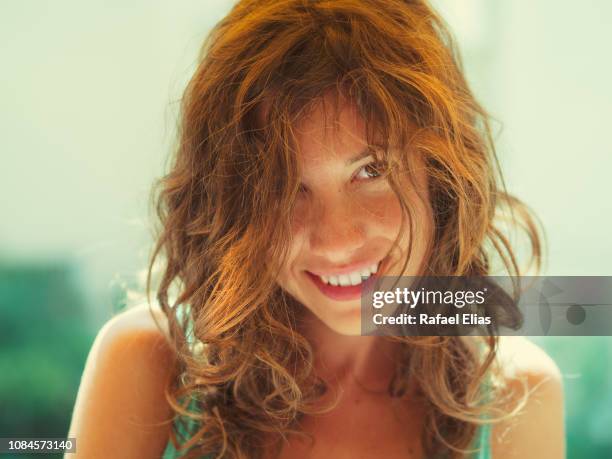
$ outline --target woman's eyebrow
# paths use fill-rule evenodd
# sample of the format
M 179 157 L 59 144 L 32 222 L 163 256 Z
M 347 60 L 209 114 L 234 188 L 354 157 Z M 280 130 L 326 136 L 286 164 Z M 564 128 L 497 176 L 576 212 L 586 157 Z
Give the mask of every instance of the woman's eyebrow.
M 370 145 L 366 147 L 360 153 L 353 157 L 348 159 L 346 162 L 346 165 L 349 166 L 369 156 L 373 155 L 376 149 L 381 147 L 379 147 L 375 145 Z

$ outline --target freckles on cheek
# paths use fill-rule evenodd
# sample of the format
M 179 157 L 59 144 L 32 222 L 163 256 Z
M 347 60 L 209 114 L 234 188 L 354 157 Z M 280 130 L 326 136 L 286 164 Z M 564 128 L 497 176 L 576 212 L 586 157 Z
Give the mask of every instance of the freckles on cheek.
M 309 214 L 310 210 L 308 205 L 300 200 L 294 205 L 294 206 L 291 212 L 291 226 L 292 236 L 296 239 L 300 239 L 303 235 L 308 229 L 310 218 Z
M 302 214 L 298 214 L 294 213 L 292 216 L 291 226 L 292 236 L 299 239 L 306 229 L 307 223 L 305 216 Z
M 291 260 L 295 260 L 299 258 L 307 238 L 309 224 L 307 215 L 303 212 L 293 212 L 291 219 L 291 233 L 290 254 L 289 256 Z
M 379 224 L 390 230 L 398 230 L 401 222 L 401 206 L 396 194 L 390 193 L 378 197 L 369 199 L 367 206 L 368 214 Z

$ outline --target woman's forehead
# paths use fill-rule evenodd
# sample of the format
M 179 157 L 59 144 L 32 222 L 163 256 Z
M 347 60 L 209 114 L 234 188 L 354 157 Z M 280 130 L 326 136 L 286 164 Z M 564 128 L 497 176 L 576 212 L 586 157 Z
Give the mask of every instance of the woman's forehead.
M 331 92 L 328 92 L 304 105 L 297 114 L 282 115 L 283 122 L 291 118 L 290 125 L 285 132 L 291 132 L 291 139 L 287 139 L 294 149 L 302 156 L 313 159 L 319 155 L 341 154 L 345 151 L 347 155 L 362 150 L 368 145 L 367 125 L 356 104 L 350 99 Z M 258 120 L 265 129 L 272 127 L 265 124 L 273 102 L 267 98 L 259 107 Z
M 282 116 L 284 120 L 292 119 L 291 123 L 295 126 L 307 124 L 323 124 L 328 130 L 340 124 L 354 126 L 364 122 L 356 103 L 351 99 L 334 90 L 328 90 L 319 96 L 303 103 L 297 104 L 299 107 L 293 107 L 291 113 L 279 113 L 278 116 Z M 273 105 L 279 98 L 279 95 L 275 90 L 261 100 L 257 109 L 257 121 L 260 127 L 267 127 L 268 117 Z
M 352 158 L 368 147 L 365 121 L 361 116 L 353 103 L 347 101 L 336 107 L 331 107 L 325 103 L 317 104 L 296 122 L 293 130 L 295 138 L 297 153 L 302 160 L 309 161 L 317 161 L 331 158 L 343 160 Z

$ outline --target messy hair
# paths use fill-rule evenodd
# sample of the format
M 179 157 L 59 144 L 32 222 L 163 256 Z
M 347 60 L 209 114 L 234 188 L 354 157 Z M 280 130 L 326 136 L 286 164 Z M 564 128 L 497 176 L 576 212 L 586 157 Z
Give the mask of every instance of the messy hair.
M 491 119 L 468 88 L 454 40 L 440 16 L 424 0 L 242 0 L 214 27 L 203 46 L 198 65 L 182 97 L 179 136 L 169 172 L 158 181 L 153 194 L 160 225 L 149 268 L 148 291 L 154 262 L 163 260 L 156 297 L 168 320 L 171 341 L 179 358 L 179 377 L 168 386 L 167 397 L 177 414 L 197 420 L 198 427 L 185 446 L 185 458 L 209 454 L 230 458 L 261 457 L 272 439 L 280 439 L 299 431 L 299 420 L 312 413 L 326 386 L 313 371 L 313 348 L 296 327 L 297 302 L 274 282 L 291 242 L 291 217 L 300 184 L 293 126 L 327 93 L 354 103 L 365 122 L 368 142 L 381 144 L 380 159 L 390 165 L 387 177 L 403 209 L 401 233 L 414 225 L 403 180 L 411 171 L 415 153 L 424 159 L 434 220 L 433 249 L 427 258 L 427 273 L 442 276 L 490 274 L 496 258 L 510 275 L 522 274 L 509 238 L 500 225 L 501 218 L 524 231 L 530 242 L 530 259 L 539 269 L 541 254 L 539 230 L 528 208 L 505 191 L 490 127 Z M 422 443 L 426 456 L 461 457 L 472 442 L 484 412 L 492 413 L 500 397 L 483 398 L 481 389 L 495 359 L 498 338 L 492 335 L 482 338 L 486 353 L 476 353 L 459 337 L 397 337 L 404 349 L 388 391 L 395 397 L 405 397 L 408 380 L 415 384 L 426 407 Z M 193 337 L 203 344 L 195 354 L 188 343 L 185 322 L 176 319 L 177 305 L 189 305 Z M 185 395 L 197 401 L 198 411 L 186 410 Z M 173 286 L 177 297 L 168 295 Z

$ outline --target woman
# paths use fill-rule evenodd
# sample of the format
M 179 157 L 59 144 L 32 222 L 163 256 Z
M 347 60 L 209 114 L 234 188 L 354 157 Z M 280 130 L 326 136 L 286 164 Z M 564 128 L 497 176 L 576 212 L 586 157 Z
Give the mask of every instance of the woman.
M 564 457 L 562 390 L 558 368 L 544 352 L 526 340 L 502 338 L 360 336 L 360 284 L 365 277 L 387 275 L 487 275 L 497 257 L 512 276 L 521 273 L 507 238 L 496 224 L 504 210 L 531 238 L 533 260 L 540 266 L 539 235 L 526 207 L 504 192 L 486 114 L 466 85 L 452 39 L 441 20 L 424 1 L 376 0 L 241 0 L 214 29 L 204 47 L 200 63 L 183 97 L 180 140 L 170 172 L 160 181 L 157 208 L 162 225 L 151 265 L 163 253 L 163 271 L 156 295 L 162 311 L 154 311 L 158 328 L 141 307 L 114 318 L 101 332 L 89 358 L 71 429 L 82 450 L 142 457 L 183 457 L 302 458 Z M 96 424 L 88 425 L 89 414 L 97 416 Z

